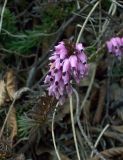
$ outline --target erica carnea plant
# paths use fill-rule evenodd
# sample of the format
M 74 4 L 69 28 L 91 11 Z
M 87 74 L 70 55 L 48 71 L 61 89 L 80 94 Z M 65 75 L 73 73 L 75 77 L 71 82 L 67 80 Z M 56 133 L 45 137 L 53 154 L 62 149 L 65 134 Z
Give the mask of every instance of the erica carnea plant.
M 49 85 L 48 89 L 49 95 L 56 97 L 57 100 L 59 100 L 59 103 L 62 104 L 64 103 L 66 95 L 71 95 L 72 93 L 72 87 L 71 80 L 75 79 L 76 83 L 79 83 L 81 78 L 83 78 L 87 75 L 88 71 L 87 57 L 86 56 L 84 52 L 84 48 L 81 42 L 76 44 L 70 41 L 65 40 L 60 42 L 59 43 L 55 48 L 53 52 L 53 53 L 49 59 L 50 61 L 50 68 L 47 76 L 46 77 L 44 82 L 48 84 Z

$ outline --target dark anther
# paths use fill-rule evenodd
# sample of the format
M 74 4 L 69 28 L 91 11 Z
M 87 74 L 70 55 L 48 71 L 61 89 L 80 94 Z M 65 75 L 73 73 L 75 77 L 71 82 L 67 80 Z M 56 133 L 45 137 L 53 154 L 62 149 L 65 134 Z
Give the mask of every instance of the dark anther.
M 56 69 L 55 68 L 54 73 L 57 73 L 58 71 L 58 69 Z
M 76 68 L 74 67 L 71 68 L 74 70 L 76 70 Z
M 87 62 L 83 62 L 84 65 L 88 63 Z
M 63 59 L 60 59 L 60 63 L 64 62 L 63 61 Z
M 52 63 L 54 63 L 56 61 L 53 59 L 49 61 Z
M 66 74 L 66 72 L 63 72 L 63 76 L 67 75 Z
M 68 83 L 66 83 L 65 86 L 68 86 Z
M 48 73 L 49 77 L 51 74 L 50 70 Z
M 53 81 L 53 78 L 50 78 L 50 81 Z
M 58 85 L 58 81 L 57 82 L 56 80 L 55 85 Z
M 63 66 L 61 66 L 60 69 L 61 71 L 63 68 Z

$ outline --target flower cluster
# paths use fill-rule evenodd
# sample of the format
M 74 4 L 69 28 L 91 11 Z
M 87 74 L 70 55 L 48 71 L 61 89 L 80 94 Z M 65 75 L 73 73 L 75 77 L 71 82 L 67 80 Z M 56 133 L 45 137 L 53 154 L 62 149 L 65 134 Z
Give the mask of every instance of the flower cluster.
M 123 38 L 118 37 L 115 37 L 111 38 L 111 40 L 106 42 L 107 47 L 109 52 L 120 58 L 121 58 L 121 57 L 123 54 Z
M 50 68 L 48 73 L 45 79 L 44 83 L 50 84 L 48 89 L 49 95 L 56 97 L 56 99 L 58 99 L 60 104 L 63 104 L 65 100 L 66 95 L 71 95 L 72 93 L 72 87 L 71 83 L 72 77 L 78 83 L 80 82 L 80 78 L 82 78 L 87 75 L 88 71 L 87 57 L 86 56 L 84 52 L 84 48 L 82 44 L 82 43 L 75 44 L 71 42 L 67 41 L 61 41 L 56 47 L 55 45 L 55 49 L 53 53 L 49 59 L 50 61 Z

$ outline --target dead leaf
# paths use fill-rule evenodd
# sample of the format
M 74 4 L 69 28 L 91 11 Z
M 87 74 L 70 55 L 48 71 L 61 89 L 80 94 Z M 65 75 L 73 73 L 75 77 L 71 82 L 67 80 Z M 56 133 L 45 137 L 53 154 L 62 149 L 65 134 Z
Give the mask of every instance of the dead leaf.
M 5 84 L 3 80 L 0 80 L 0 108 L 3 104 L 4 105 L 6 98 L 7 92 L 6 94 Z
M 9 115 L 7 122 L 7 126 L 10 131 L 10 136 L 9 137 L 11 142 L 12 142 L 14 138 L 17 134 L 17 125 L 16 116 L 16 112 L 15 107 L 13 107 Z
M 17 88 L 16 78 L 15 71 L 12 69 L 8 69 L 4 77 L 6 86 L 6 89 L 11 100 L 13 100 L 15 92 L 16 92 Z

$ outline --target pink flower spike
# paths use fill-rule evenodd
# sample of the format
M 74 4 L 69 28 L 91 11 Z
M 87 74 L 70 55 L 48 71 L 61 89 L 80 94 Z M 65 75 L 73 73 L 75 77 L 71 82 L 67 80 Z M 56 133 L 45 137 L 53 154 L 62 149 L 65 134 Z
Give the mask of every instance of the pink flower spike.
M 82 52 L 84 49 L 83 45 L 81 44 L 83 43 L 80 43 L 76 44 L 76 50 L 79 50 L 77 51 Z
M 118 37 L 114 37 L 112 38 L 111 39 L 111 40 L 106 42 L 107 47 L 109 52 L 113 53 L 114 55 L 118 57 L 118 59 L 121 59 L 121 57 L 123 53 L 122 46 L 123 48 L 123 38 Z
M 73 55 L 71 55 L 69 59 L 71 67 L 75 69 L 77 69 L 77 56 Z
M 60 53 L 59 51 L 60 55 L 60 59 L 63 60 L 65 59 L 67 54 L 67 51 L 64 45 L 61 51 L 60 49 Z
M 60 94 L 58 90 L 57 88 L 54 93 L 57 100 L 58 98 L 59 100 Z
M 65 85 L 69 83 L 70 79 L 70 73 L 64 73 L 66 74 L 62 76 L 62 78 L 64 82 Z
M 69 84 L 67 85 L 66 86 L 66 90 L 69 96 L 70 95 L 71 95 L 73 91 L 72 88 L 73 87 Z
M 121 38 L 121 44 L 120 48 L 122 52 L 122 56 L 123 54 L 123 38 Z
M 117 44 L 119 47 L 122 46 L 121 38 L 119 37 L 114 38 L 116 39 Z
M 60 78 L 61 80 L 62 74 L 61 70 L 58 70 L 57 74 L 56 72 L 55 75 L 55 84 L 58 85 Z
M 112 48 L 113 50 L 112 46 L 112 42 L 111 41 L 107 41 L 106 43 L 109 53 L 112 53 Z
M 45 78 L 44 83 L 50 83 L 51 81 L 50 82 L 51 76 L 49 75 L 48 74 Z
M 84 49 L 82 43 L 80 43 L 76 44 L 70 41 L 66 40 L 61 42 L 56 46 L 55 45 L 55 50 L 52 51 L 53 53 L 49 59 L 50 61 L 49 67 L 50 65 L 49 71 L 45 79 L 44 83 L 47 83 L 49 86 L 48 90 L 49 94 L 50 95 L 55 97 L 59 102 L 62 105 L 65 101 L 67 95 L 71 95 L 73 91 L 72 86 L 73 85 L 69 82 L 74 78 L 77 83 L 81 82 L 80 81 L 80 78 L 83 78 L 88 72 L 87 58 L 83 51 Z M 119 40 L 120 39 L 116 40 L 119 41 Z
M 63 96 L 62 95 L 59 99 L 60 106 L 61 105 L 63 105 L 65 101 L 65 97 Z
M 123 36 L 121 39 L 121 44 L 123 47 Z
M 84 67 L 84 75 L 87 76 L 88 74 L 89 68 L 89 64 L 85 64 Z
M 62 95 L 64 94 L 64 83 L 62 79 L 59 81 L 58 90 L 61 96 Z
M 65 59 L 63 64 L 63 68 L 62 72 L 64 73 L 68 71 L 69 71 L 70 67 L 70 63 L 69 59 Z
M 58 69 L 59 70 L 61 66 L 60 61 L 60 59 L 58 57 L 54 63 L 55 63 L 55 69 Z
M 115 38 L 113 38 L 110 40 L 112 44 L 114 49 L 116 50 L 118 47 L 117 43 Z
M 80 61 L 84 64 L 87 63 L 87 57 L 84 53 L 83 51 L 82 53 L 78 53 L 77 56 Z
M 54 85 L 51 85 L 48 89 L 49 96 L 54 96 Z
M 54 60 L 54 61 L 59 57 L 56 55 L 52 55 L 49 59 L 50 61 Z
M 121 56 L 121 52 L 119 48 L 119 44 L 117 42 L 117 38 L 112 38 L 111 41 L 113 45 L 113 52 L 112 50 L 113 54 L 115 54 L 117 56 Z
M 80 63 L 79 62 L 78 67 L 79 73 L 81 78 L 82 76 L 82 78 L 88 74 L 88 68 L 89 68 L 88 64 L 84 64 Z
M 62 41 L 60 42 L 59 43 L 56 47 L 55 45 L 55 50 L 58 52 L 63 49 L 64 45 L 64 42 Z
M 73 71 L 74 78 L 77 84 L 78 83 L 79 85 L 80 82 L 79 73 L 75 71 Z

